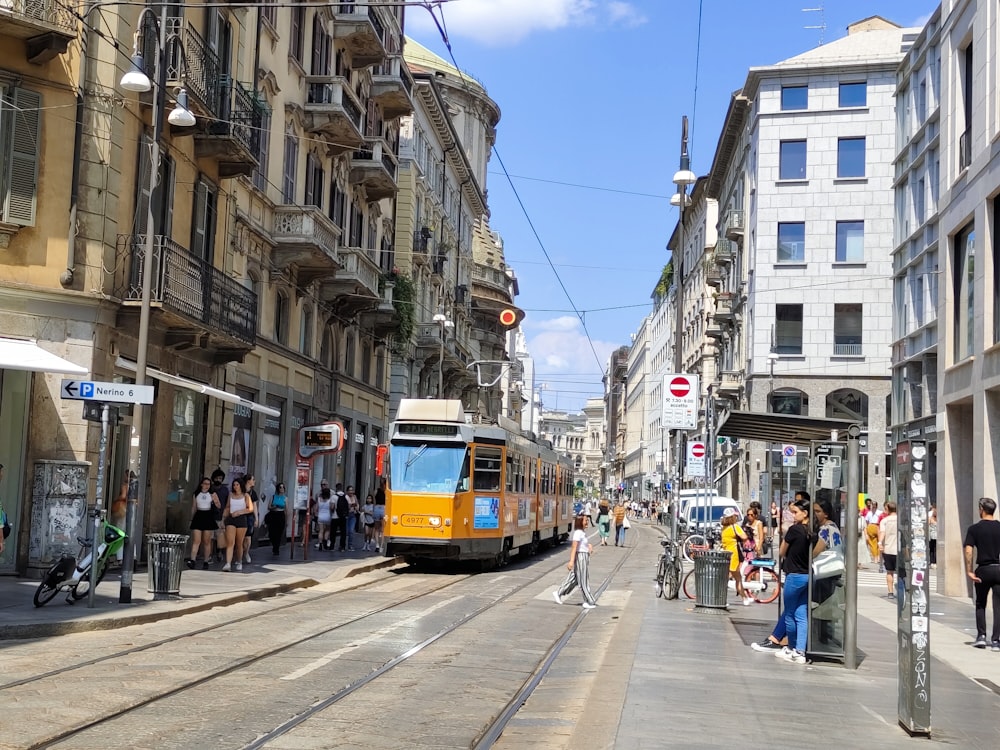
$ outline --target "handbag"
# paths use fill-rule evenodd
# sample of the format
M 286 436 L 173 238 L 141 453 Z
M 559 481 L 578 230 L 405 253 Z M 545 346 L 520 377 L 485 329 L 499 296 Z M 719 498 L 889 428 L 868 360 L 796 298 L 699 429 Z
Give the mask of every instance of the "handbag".
M 823 579 L 830 578 L 842 575 L 845 571 L 845 562 L 843 554 L 837 550 L 824 550 L 813 559 L 812 563 L 813 579 Z
M 626 515 L 623 519 L 623 525 L 622 523 L 623 528 L 628 529 L 632 528 L 629 520 L 627 516 Z

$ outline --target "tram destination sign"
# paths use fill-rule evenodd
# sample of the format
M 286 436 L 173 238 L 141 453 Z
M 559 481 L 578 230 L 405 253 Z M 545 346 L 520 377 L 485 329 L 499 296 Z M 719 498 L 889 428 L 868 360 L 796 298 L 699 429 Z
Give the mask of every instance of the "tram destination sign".
M 153 404 L 155 390 L 153 386 L 106 382 L 63 380 L 61 387 L 60 394 L 63 399 L 105 402 L 142 404 Z

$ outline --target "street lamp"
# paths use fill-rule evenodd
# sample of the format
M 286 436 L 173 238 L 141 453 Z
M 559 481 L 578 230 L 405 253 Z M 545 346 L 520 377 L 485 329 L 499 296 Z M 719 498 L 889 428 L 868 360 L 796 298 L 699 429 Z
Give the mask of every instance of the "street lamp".
M 443 313 L 438 313 L 433 316 L 432 320 L 440 325 L 440 353 L 438 365 L 438 398 L 443 398 L 443 364 L 445 341 L 445 335 L 446 329 L 454 327 L 454 323 Z
M 152 98 L 152 118 L 153 134 L 150 156 L 149 191 L 142 271 L 141 297 L 136 364 L 136 385 L 146 385 L 149 341 L 155 228 L 154 219 L 155 194 L 158 184 L 160 153 L 159 143 L 163 132 L 162 113 L 165 104 L 166 92 L 167 46 L 169 41 L 180 40 L 176 34 L 167 35 L 167 5 L 163 4 L 159 21 L 149 8 L 143 8 L 137 21 L 130 70 L 123 75 L 119 85 L 125 90 L 142 93 L 150 91 L 154 85 L 144 70 L 142 25 L 147 15 L 152 18 L 157 31 L 157 73 L 156 90 Z M 137 489 L 134 497 L 129 493 L 125 521 L 127 541 L 124 551 L 119 599 L 120 603 L 131 603 L 137 517 L 143 502 L 148 481 L 148 457 L 149 435 L 145 425 L 147 405 L 136 404 L 133 413 L 133 429 L 140 442 L 137 462 L 139 467 Z M 190 127 L 196 124 L 196 119 L 188 108 L 187 93 L 183 86 L 178 92 L 174 109 L 170 112 L 167 121 L 176 127 Z M 183 69 L 184 55 L 182 50 L 178 58 Z M 182 81 L 187 72 L 182 69 Z
M 675 319 L 674 364 L 676 373 L 683 373 L 683 353 L 682 349 L 683 331 L 684 278 L 683 273 L 684 238 L 684 211 L 691 201 L 686 189 L 696 182 L 696 176 L 690 168 L 690 159 L 688 151 L 688 119 L 683 115 L 682 120 L 681 151 L 679 169 L 673 176 L 673 181 L 677 188 L 677 193 L 670 198 L 670 203 L 678 208 L 679 215 L 676 251 L 672 255 L 675 284 Z M 677 430 L 676 435 L 676 461 L 677 490 L 679 493 L 683 469 L 683 462 L 685 447 L 684 430 Z M 671 515 L 671 537 L 677 539 L 677 509 L 676 502 Z

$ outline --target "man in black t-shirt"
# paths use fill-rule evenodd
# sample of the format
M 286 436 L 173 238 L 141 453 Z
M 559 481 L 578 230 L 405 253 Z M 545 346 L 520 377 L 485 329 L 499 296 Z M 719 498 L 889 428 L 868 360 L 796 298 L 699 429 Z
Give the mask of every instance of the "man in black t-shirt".
M 980 521 L 970 526 L 966 535 L 964 552 L 967 575 L 974 583 L 975 595 L 975 612 L 977 631 L 977 637 L 972 646 L 979 648 L 986 648 L 988 644 L 986 637 L 986 606 L 988 595 L 992 590 L 993 618 L 992 637 L 988 643 L 993 651 L 1000 652 L 1000 522 L 994 519 L 997 505 L 995 500 L 983 497 L 979 501 Z M 973 549 L 975 549 L 976 566 L 973 570 Z
M 336 514 L 336 518 L 332 521 L 331 534 L 331 548 L 336 545 L 337 539 L 339 534 L 339 550 L 342 552 L 347 551 L 346 546 L 348 529 L 347 522 L 350 505 L 349 501 L 344 491 L 342 483 L 338 482 L 335 486 L 334 498 Z

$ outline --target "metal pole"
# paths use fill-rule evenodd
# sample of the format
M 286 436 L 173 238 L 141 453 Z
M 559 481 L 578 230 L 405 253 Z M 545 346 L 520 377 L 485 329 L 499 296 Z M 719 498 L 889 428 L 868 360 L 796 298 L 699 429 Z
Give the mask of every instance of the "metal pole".
M 166 83 L 166 48 L 167 4 L 161 8 L 157 55 L 157 81 L 153 99 L 152 117 L 153 133 L 150 157 L 149 192 L 143 265 L 135 381 L 138 386 L 146 385 L 151 305 L 155 225 L 154 220 L 155 193 L 157 189 L 160 154 L 159 142 L 162 136 L 162 115 Z M 126 539 L 123 556 L 119 603 L 127 604 L 132 602 L 132 585 L 136 554 L 136 536 L 142 525 L 142 514 L 149 474 L 149 437 L 146 422 L 148 405 L 136 404 L 134 408 L 132 430 L 139 437 L 138 478 L 135 496 L 128 492 L 125 523 Z
M 95 592 L 99 577 L 98 565 L 99 561 L 99 548 L 103 544 L 102 525 L 105 478 L 106 459 L 109 425 L 109 405 L 105 402 L 102 406 L 101 423 L 101 435 L 99 448 L 94 511 L 94 531 L 92 537 L 90 579 L 90 585 L 88 593 L 88 608 L 96 607 Z
M 858 591 L 858 511 L 857 499 L 860 486 L 860 440 L 861 428 L 857 425 L 852 425 L 848 428 L 847 449 L 847 499 L 845 539 L 845 607 L 844 630 L 845 667 L 849 669 L 857 669 L 857 613 Z
M 684 294 L 683 259 L 684 251 L 684 213 L 686 198 L 686 185 L 678 184 L 679 205 L 677 242 L 676 251 L 672 253 L 673 271 L 675 282 L 675 318 L 674 365 L 676 374 L 683 372 L 683 316 Z M 686 434 L 684 430 L 676 430 L 675 435 L 677 442 L 676 451 L 677 459 L 676 463 L 677 477 L 675 492 L 674 509 L 671 515 L 672 537 L 677 538 L 677 519 L 680 501 L 681 479 L 684 469 L 684 460 L 686 448 Z M 689 161 L 687 151 L 687 117 L 683 116 L 682 122 L 681 157 L 680 166 L 682 170 L 689 169 Z
M 440 353 L 438 365 L 438 399 L 443 398 L 443 368 L 444 346 L 444 341 L 445 327 L 443 321 L 440 326 Z

